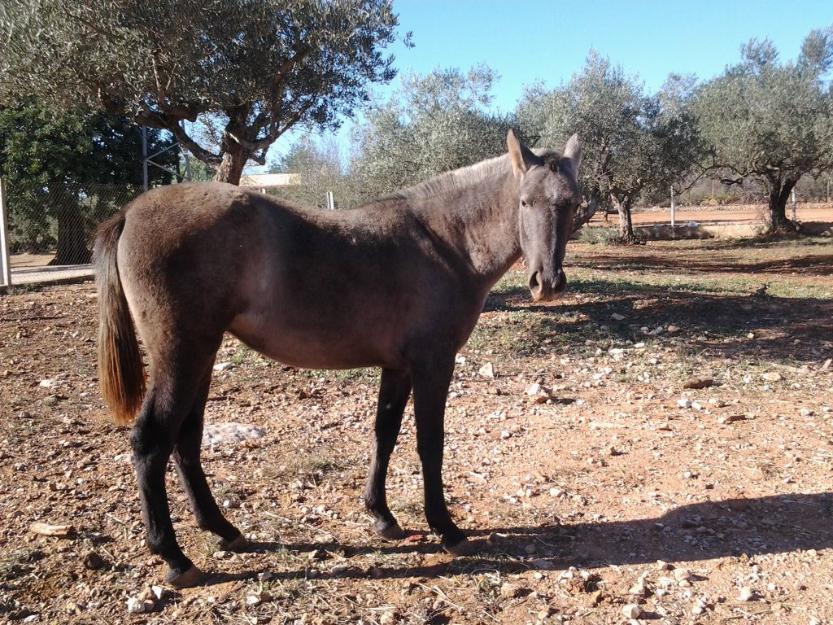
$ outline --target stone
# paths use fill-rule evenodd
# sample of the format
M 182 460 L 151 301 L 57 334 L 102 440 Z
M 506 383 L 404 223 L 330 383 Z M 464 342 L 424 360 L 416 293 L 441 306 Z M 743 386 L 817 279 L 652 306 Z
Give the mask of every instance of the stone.
M 39 535 L 66 538 L 73 536 L 75 533 L 75 529 L 73 525 L 51 524 L 43 522 L 36 522 L 31 524 L 29 528 L 31 532 Z
M 505 582 L 501 585 L 500 592 L 501 597 L 508 598 L 515 598 L 521 596 L 526 593 L 524 588 L 518 584 L 509 582 Z
M 678 326 L 673 324 L 671 324 L 666 327 L 666 332 L 667 334 L 672 335 L 678 334 L 681 330 L 682 329 Z
M 256 607 L 262 603 L 262 599 L 259 593 L 254 593 L 252 594 L 248 594 L 245 599 L 245 602 L 248 607 Z
M 96 552 L 91 550 L 84 554 L 82 562 L 85 568 L 92 570 L 98 570 L 104 568 L 106 564 L 105 560 Z
M 723 425 L 734 423 L 740 421 L 746 420 L 746 416 L 741 414 L 735 415 L 722 415 L 717 418 L 717 423 Z
M 683 587 L 687 587 L 691 586 L 691 575 L 690 571 L 684 568 L 676 568 L 673 573 L 674 577 L 678 584 Z
M 399 616 L 395 610 L 387 610 L 380 615 L 379 620 L 379 625 L 395 625 L 399 620 Z
M 156 585 L 152 585 L 150 588 L 153 597 L 158 601 L 165 599 L 168 595 L 168 590 L 162 586 Z
M 680 408 L 687 409 L 691 407 L 691 401 L 687 398 L 682 398 L 677 401 L 677 406 Z
M 536 382 L 529 386 L 526 390 L 526 394 L 530 396 L 535 396 L 542 392 L 542 385 Z
M 215 372 L 221 372 L 232 369 L 236 366 L 230 362 L 221 362 L 215 364 L 213 368 Z
M 783 379 L 782 375 L 778 372 L 771 371 L 765 373 L 761 376 L 765 381 L 772 382 L 777 382 Z
M 628 590 L 628 594 L 639 597 L 646 597 L 651 594 L 650 588 L 648 586 L 645 577 L 641 576 Z
M 639 605 L 635 604 L 627 604 L 622 608 L 622 612 L 625 617 L 629 619 L 638 619 L 642 614 L 642 609 Z
M 715 385 L 715 380 L 711 378 L 696 378 L 688 380 L 684 385 L 684 388 L 689 389 L 693 389 L 697 390 L 711 387 Z
M 610 316 L 612 320 L 617 321 L 623 321 L 625 318 L 625 316 L 615 312 L 610 315 Z
M 487 362 L 478 370 L 478 374 L 482 377 L 490 379 L 495 379 L 495 373 L 493 363 Z
M 752 601 L 756 597 L 754 592 L 749 586 L 745 586 L 740 588 L 738 596 L 738 600 L 744 602 Z
M 128 597 L 126 604 L 128 614 L 140 614 L 152 612 L 155 608 L 154 602 L 149 599 L 142 599 L 138 597 Z

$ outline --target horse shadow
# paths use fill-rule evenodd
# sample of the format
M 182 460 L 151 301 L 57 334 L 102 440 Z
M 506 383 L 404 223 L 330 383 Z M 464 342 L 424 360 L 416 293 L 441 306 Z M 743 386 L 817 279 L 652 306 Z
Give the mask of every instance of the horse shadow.
M 254 544 L 251 550 L 262 552 L 285 550 L 291 552 L 338 551 L 344 555 L 344 565 L 326 570 L 307 568 L 287 571 L 247 570 L 235 573 L 215 573 L 208 578 L 208 584 L 255 579 L 265 574 L 271 579 L 394 579 L 416 577 L 434 577 L 482 572 L 517 573 L 530 570 L 562 570 L 571 566 L 590 569 L 612 566 L 645 564 L 663 560 L 667 562 L 694 562 L 726 557 L 754 557 L 760 555 L 833 548 L 833 492 L 810 494 L 785 494 L 761 497 L 706 501 L 677 507 L 660 516 L 633 520 L 545 524 L 537 526 L 492 527 L 468 532 L 478 549 L 475 555 L 461 558 L 443 557 L 423 558 L 424 563 L 405 566 L 371 566 L 349 565 L 350 557 L 371 554 L 398 554 L 405 553 L 440 554 L 442 548 L 434 542 L 356 545 L 334 541 L 327 543 L 289 543 L 267 542 Z M 536 547 L 531 554 L 529 545 Z

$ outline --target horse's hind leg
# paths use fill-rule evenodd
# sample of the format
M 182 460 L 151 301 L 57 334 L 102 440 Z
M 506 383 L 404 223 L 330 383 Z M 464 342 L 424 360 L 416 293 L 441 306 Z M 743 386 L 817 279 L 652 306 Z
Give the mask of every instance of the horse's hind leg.
M 409 373 L 387 369 L 382 371 L 375 426 L 375 446 L 364 496 L 365 507 L 374 519 L 374 529 L 382 537 L 391 540 L 400 539 L 406 536 L 389 509 L 386 499 L 385 480 L 390 457 L 400 430 L 404 410 L 411 391 L 411 379 Z
M 202 381 L 191 411 L 182 426 L 174 450 L 174 457 L 181 480 L 188 495 L 199 527 L 210 531 L 221 538 L 221 547 L 228 550 L 235 550 L 245 546 L 245 539 L 237 528 L 226 519 L 217 505 L 211 492 L 201 465 L 200 455 L 204 421 L 204 414 L 211 378 L 210 371 Z
M 148 545 L 151 552 L 162 557 L 168 566 L 166 580 L 175 586 L 182 587 L 194 585 L 200 582 L 202 574 L 184 554 L 177 542 L 170 515 L 165 482 L 165 473 L 168 461 L 179 437 L 180 429 L 193 407 L 201 380 L 210 369 L 213 351 L 208 354 L 204 344 L 186 346 L 178 341 L 178 348 L 160 354 L 151 349 L 153 365 L 150 388 L 131 434 L 131 440 Z

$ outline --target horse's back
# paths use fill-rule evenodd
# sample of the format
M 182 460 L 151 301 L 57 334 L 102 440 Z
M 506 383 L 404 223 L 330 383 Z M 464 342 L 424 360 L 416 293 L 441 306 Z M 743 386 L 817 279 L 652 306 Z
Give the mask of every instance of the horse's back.
M 246 306 L 246 282 L 256 278 L 247 269 L 259 253 L 258 244 L 264 228 L 269 226 L 251 193 L 230 185 L 211 183 L 173 185 L 156 189 L 142 195 L 125 208 L 125 224 L 118 244 L 118 268 L 132 313 L 144 340 L 153 340 L 154 336 L 164 337 L 176 327 L 179 334 L 184 328 L 196 335 L 212 335 L 223 330 L 238 311 Z

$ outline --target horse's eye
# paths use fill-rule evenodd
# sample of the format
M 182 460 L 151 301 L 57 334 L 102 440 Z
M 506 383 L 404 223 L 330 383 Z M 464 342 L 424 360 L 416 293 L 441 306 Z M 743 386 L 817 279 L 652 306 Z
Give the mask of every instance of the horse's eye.
M 521 206 L 525 207 L 529 206 L 529 204 L 526 199 L 521 199 Z

